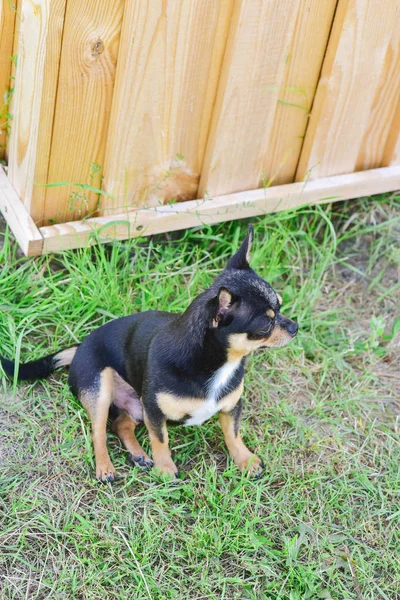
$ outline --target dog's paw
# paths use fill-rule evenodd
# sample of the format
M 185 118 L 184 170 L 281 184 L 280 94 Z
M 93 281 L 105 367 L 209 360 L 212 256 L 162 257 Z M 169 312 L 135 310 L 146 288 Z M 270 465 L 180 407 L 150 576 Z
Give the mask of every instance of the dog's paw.
M 157 475 L 165 476 L 170 479 L 173 479 L 178 476 L 178 470 L 176 466 L 172 460 L 166 461 L 155 461 L 154 468 Z
M 241 457 L 238 461 L 235 461 L 237 465 L 241 470 L 246 472 L 253 477 L 257 478 L 261 477 L 264 468 L 264 464 L 258 456 L 250 452 L 245 456 Z
M 110 461 L 106 462 L 108 463 L 100 464 L 96 465 L 96 479 L 103 483 L 112 482 L 115 478 L 115 469 Z
M 146 455 L 132 455 L 130 452 L 128 455 L 128 460 L 134 465 L 144 470 L 147 470 L 153 467 L 153 461 Z

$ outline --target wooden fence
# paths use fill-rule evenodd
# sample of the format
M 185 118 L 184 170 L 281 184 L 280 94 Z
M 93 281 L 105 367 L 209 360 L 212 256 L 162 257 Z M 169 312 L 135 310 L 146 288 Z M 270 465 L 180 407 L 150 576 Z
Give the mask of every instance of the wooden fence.
M 5 98 L 0 113 L 0 159 L 5 146 L 6 171 L 0 168 L 0 207 L 27 255 L 80 246 L 91 240 L 94 230 L 101 239 L 130 237 L 261 214 L 308 203 L 323 202 L 400 189 L 400 0 L 112 0 L 16 0 L 0 0 L 0 99 Z

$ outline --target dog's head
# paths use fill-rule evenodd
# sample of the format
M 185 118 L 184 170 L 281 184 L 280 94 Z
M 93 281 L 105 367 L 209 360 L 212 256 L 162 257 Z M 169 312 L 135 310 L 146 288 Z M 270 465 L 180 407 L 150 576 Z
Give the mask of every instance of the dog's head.
M 208 303 L 208 326 L 214 330 L 215 334 L 227 347 L 232 359 L 249 354 L 253 350 L 263 347 L 270 348 L 279 348 L 288 344 L 297 335 L 298 327 L 296 322 L 282 315 L 281 311 L 282 299 L 268 283 L 257 275 L 249 266 L 251 248 L 254 236 L 254 228 L 250 227 L 247 235 L 238 251 L 232 256 L 223 272 L 215 281 L 213 288 L 217 293 Z

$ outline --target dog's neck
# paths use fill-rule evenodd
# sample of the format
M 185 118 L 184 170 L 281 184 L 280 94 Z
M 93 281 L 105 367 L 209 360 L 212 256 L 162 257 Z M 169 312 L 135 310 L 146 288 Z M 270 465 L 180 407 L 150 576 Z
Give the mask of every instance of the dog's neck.
M 215 329 L 209 327 L 208 318 L 205 307 L 208 300 L 212 297 L 215 292 L 210 289 L 204 292 L 191 303 L 187 310 L 176 318 L 170 331 L 174 338 L 174 346 L 179 348 L 178 357 L 182 355 L 182 364 L 190 364 L 192 369 L 197 372 L 201 371 L 214 372 L 221 368 L 228 360 L 228 352 L 227 345 Z

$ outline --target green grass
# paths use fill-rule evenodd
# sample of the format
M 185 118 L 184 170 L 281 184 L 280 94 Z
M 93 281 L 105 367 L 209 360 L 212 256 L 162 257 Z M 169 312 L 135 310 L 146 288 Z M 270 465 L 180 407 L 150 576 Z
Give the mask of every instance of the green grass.
M 172 484 L 131 467 L 118 440 L 109 434 L 109 448 L 119 476 L 115 485 L 99 485 L 93 479 L 94 463 L 87 415 L 69 391 L 65 372 L 31 385 L 2 381 L 0 448 L 1 474 L 0 582 L 2 598 L 145 599 L 177 599 L 370 600 L 400 598 L 399 409 L 400 372 L 399 323 L 400 292 L 400 197 L 394 194 L 324 207 L 311 207 L 254 220 L 256 235 L 252 266 L 284 296 L 284 314 L 299 320 L 299 337 L 287 348 L 255 354 L 249 361 L 245 389 L 245 413 L 242 429 L 245 442 L 265 460 L 266 472 L 261 480 L 247 479 L 228 461 L 217 419 L 197 428 L 170 427 L 171 448 L 182 476 Z M 0 235 L 0 354 L 28 360 L 70 345 L 112 318 L 147 309 L 181 310 L 216 276 L 245 234 L 247 223 L 239 222 L 125 243 L 117 243 L 35 259 L 21 258 L 7 232 Z M 138 439 L 148 449 L 147 435 L 142 427 Z

